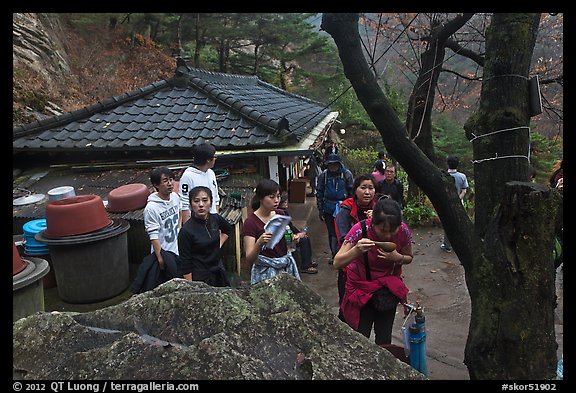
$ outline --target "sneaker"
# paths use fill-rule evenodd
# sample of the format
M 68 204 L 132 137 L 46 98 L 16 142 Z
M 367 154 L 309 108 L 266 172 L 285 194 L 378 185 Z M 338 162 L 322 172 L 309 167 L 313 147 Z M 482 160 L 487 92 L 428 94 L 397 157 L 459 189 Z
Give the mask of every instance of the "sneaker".
M 300 273 L 315 274 L 319 273 L 318 272 L 318 270 L 314 267 L 309 267 L 309 268 L 301 270 L 300 269 Z
M 307 193 L 306 196 L 309 197 L 313 197 L 317 195 L 314 193 Z
M 318 267 L 318 263 L 313 261 L 313 262 L 310 263 L 311 266 L 316 268 Z
M 448 253 L 452 251 L 451 248 L 451 247 L 446 246 L 443 242 L 440 247 L 440 248 L 446 252 L 448 252 Z

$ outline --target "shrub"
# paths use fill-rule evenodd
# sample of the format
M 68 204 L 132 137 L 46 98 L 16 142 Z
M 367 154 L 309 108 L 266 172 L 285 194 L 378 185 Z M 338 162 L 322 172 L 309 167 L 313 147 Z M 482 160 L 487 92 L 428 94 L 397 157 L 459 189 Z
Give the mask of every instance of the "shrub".
M 406 206 L 403 210 L 403 216 L 405 221 L 410 227 L 414 227 L 431 224 L 433 218 L 437 217 L 436 211 L 430 204 L 426 197 L 424 197 L 424 200 L 417 200 L 409 201 Z

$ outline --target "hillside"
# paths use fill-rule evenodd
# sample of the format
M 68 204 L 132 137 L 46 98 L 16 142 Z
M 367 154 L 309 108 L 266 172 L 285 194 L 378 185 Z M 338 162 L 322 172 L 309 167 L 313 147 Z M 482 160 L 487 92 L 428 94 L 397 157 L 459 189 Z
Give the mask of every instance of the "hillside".
M 112 25 L 106 22 L 69 25 L 70 14 L 49 14 L 15 13 L 13 17 L 13 125 L 26 123 L 59 113 L 74 110 L 101 100 L 139 88 L 172 75 L 176 64 L 169 48 L 162 48 L 156 43 L 137 34 L 133 35 L 118 23 Z M 545 17 L 541 33 L 545 39 L 536 48 L 534 56 L 538 59 L 535 71 L 542 72 L 541 81 L 562 75 L 562 19 L 558 17 L 558 22 Z M 556 83 L 541 83 L 545 112 L 532 118 L 532 130 L 550 137 L 563 137 L 562 85 Z M 452 95 L 452 101 L 438 98 L 435 104 L 438 113 L 443 112 L 461 126 L 472 113 L 478 104 L 480 86 L 477 82 L 467 89 L 463 83 Z M 382 64 L 391 64 L 386 76 L 405 97 L 409 97 L 412 87 L 399 65 L 405 60 L 395 52 L 391 52 Z M 324 102 L 331 101 L 325 90 L 319 89 L 323 97 L 317 97 L 306 85 L 299 94 Z M 342 121 L 346 116 L 354 122 L 346 103 L 338 102 L 334 106 L 340 104 Z M 463 59 L 461 63 L 453 64 L 449 67 L 464 75 Z M 336 91 L 346 87 L 346 83 L 342 86 L 329 86 Z M 442 75 L 441 81 L 454 76 L 448 73 Z M 317 79 L 313 85 L 317 88 L 322 85 Z M 446 86 L 441 86 L 444 92 L 451 91 Z M 547 59 L 555 68 L 547 65 Z M 362 128 L 362 133 L 371 131 Z M 374 137 L 379 136 L 373 129 Z
M 112 28 L 106 26 L 92 27 L 78 31 L 65 24 L 56 16 L 49 16 L 45 14 L 15 13 L 13 17 L 13 125 L 26 123 L 59 113 L 75 110 L 100 100 L 132 90 L 171 76 L 175 67 L 175 60 L 152 42 L 138 35 L 131 38 L 119 25 Z

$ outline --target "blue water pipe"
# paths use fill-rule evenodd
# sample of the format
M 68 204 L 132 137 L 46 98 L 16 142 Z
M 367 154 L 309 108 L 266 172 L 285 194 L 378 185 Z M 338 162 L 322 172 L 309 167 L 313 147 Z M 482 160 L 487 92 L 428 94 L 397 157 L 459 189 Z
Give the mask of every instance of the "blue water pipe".
M 410 362 L 411 366 L 423 374 L 427 376 L 426 353 L 426 339 L 425 318 L 422 307 L 420 305 L 415 309 L 416 313 L 415 322 L 410 325 L 409 330 L 410 354 Z

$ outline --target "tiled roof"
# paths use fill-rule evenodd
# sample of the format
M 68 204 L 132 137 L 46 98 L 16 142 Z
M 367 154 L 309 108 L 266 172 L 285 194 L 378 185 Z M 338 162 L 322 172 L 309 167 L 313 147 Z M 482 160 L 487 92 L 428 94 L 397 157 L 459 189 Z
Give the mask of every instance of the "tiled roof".
M 209 72 L 190 68 L 179 60 L 175 76 L 128 93 L 105 100 L 79 110 L 13 128 L 13 152 L 44 151 L 152 150 L 156 149 L 189 150 L 194 146 L 204 142 L 212 143 L 220 151 L 257 147 L 280 148 L 296 144 L 329 115 L 330 111 L 325 105 L 300 96 L 288 93 L 260 80 L 256 77 Z

